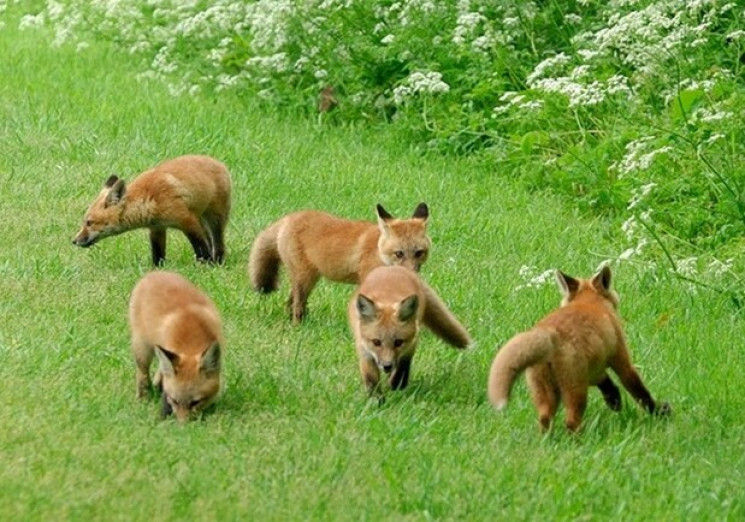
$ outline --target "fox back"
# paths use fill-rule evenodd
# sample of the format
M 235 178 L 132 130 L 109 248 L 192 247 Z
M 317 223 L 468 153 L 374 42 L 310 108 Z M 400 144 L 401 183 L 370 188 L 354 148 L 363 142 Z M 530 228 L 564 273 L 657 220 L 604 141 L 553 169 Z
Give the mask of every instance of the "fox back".
M 161 389 L 165 416 L 173 412 L 182 422 L 208 407 L 219 393 L 223 341 L 220 317 L 214 303 L 198 289 L 176 273 L 157 271 L 144 276 L 134 288 L 130 301 L 129 314 L 133 353 L 136 365 L 137 398 L 147 397 L 151 384 L 149 368 L 155 355 L 160 365 L 156 373 L 155 384 Z
M 220 262 L 224 255 L 224 230 L 230 212 L 230 176 L 224 165 L 216 160 L 206 156 L 190 155 L 169 160 L 141 174 L 128 184 L 116 175 L 110 176 L 86 212 L 80 229 L 72 241 L 76 246 L 90 247 L 102 239 L 134 229 L 146 227 L 151 229 L 151 245 L 154 263 L 159 264 L 165 259 L 165 230 L 171 227 L 181 229 L 190 241 L 199 259 Z

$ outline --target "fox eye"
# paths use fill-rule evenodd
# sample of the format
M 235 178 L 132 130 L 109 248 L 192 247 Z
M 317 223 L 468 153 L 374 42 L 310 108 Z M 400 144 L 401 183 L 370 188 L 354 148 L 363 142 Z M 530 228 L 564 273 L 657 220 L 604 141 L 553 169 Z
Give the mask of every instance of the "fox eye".
M 398 259 L 403 259 L 404 257 L 404 252 L 400 250 L 398 250 L 394 252 L 395 257 Z
M 395 339 L 393 345 L 397 348 L 403 345 L 404 342 L 403 339 Z
M 378 347 L 382 345 L 382 341 L 379 339 L 373 339 L 372 342 L 374 346 Z
M 420 258 L 425 254 L 425 250 L 417 250 L 414 255 L 415 258 Z
M 192 400 L 189 404 L 189 409 L 193 409 L 199 405 L 201 401 L 202 400 Z
M 93 225 L 93 221 L 90 219 L 86 219 L 85 222 L 85 226 L 89 227 Z

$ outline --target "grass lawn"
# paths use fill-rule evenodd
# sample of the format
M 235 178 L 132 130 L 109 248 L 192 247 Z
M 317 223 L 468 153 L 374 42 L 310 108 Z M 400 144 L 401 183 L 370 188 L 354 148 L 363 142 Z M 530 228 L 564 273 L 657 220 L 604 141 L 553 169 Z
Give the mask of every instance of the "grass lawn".
M 578 215 L 569 201 L 523 191 L 499 165 L 416 155 L 385 131 L 334 127 L 263 113 L 239 98 L 173 98 L 158 84 L 138 83 L 130 57 L 97 45 L 82 52 L 50 48 L 42 32 L 18 32 L 10 22 L 0 32 L 0 220 L 4 233 L 0 264 L 0 520 L 606 520 L 741 520 L 745 515 L 744 349 L 742 312 L 726 299 L 657 278 L 632 263 L 613 267 L 633 358 L 654 397 L 671 403 L 675 415 L 666 421 L 649 417 L 623 393 L 624 406 L 618 415 L 606 409 L 598 391 L 592 391 L 581 435 L 569 436 L 560 423 L 543 437 L 522 378 L 505 413 L 495 414 L 485 397 L 488 369 L 497 347 L 559 304 L 554 284 L 518 290 L 524 264 L 588 277 L 604 259 L 618 253 L 616 227 Z M 158 403 L 137 403 L 126 313 L 129 294 L 136 281 L 151 268 L 147 232 L 136 231 L 105 240 L 88 251 L 70 244 L 87 206 L 110 173 L 128 178 L 162 160 L 185 153 L 207 153 L 228 164 L 233 176 L 233 210 L 227 233 L 228 258 L 224 267 L 198 266 L 184 236 L 170 231 L 166 268 L 185 275 L 213 297 L 223 316 L 226 338 L 225 389 L 212 415 L 186 426 L 158 419 Z M 422 274 L 468 328 L 477 344 L 460 353 L 426 332 L 421 339 L 408 390 L 390 394 L 382 407 L 366 399 L 344 310 L 354 288 L 322 281 L 310 298 L 310 316 L 304 325 L 292 328 L 283 308 L 289 286 L 283 277 L 281 292 L 263 297 L 250 290 L 245 267 L 256 232 L 287 212 L 312 207 L 352 218 L 373 220 L 376 202 L 396 215 L 409 215 L 420 200 L 428 202 L 433 249 Z

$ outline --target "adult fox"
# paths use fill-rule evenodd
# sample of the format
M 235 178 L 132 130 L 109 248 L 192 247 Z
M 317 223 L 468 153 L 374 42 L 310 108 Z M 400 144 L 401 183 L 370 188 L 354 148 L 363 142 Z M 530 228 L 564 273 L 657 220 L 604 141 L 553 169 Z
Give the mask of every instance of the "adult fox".
M 136 285 L 130 298 L 129 315 L 132 349 L 136 367 L 136 397 L 143 400 L 150 394 L 151 384 L 149 368 L 155 355 L 160 363 L 154 380 L 156 387 L 162 391 L 164 417 L 174 412 L 181 422 L 189 419 L 212 404 L 220 390 L 220 376 L 223 342 L 221 322 L 218 311 L 213 302 L 196 287 L 178 274 L 164 271 L 155 271 L 144 276 Z
M 611 368 L 631 395 L 650 413 L 664 415 L 670 412 L 669 404 L 654 401 L 632 364 L 622 328 L 617 312 L 618 296 L 611 288 L 611 269 L 606 265 L 589 280 L 576 279 L 557 270 L 556 276 L 563 298 L 561 307 L 549 314 L 531 329 L 513 337 L 497 352 L 491 367 L 488 384 L 488 395 L 491 402 L 498 410 L 504 408 L 508 401 L 511 388 L 518 375 L 525 370 L 532 398 L 538 412 L 541 429 L 548 429 L 556 412 L 560 401 L 564 402 L 566 410 L 566 427 L 571 431 L 578 431 L 586 406 L 589 386 L 598 386 L 608 406 L 617 412 L 621 406 L 620 391 L 607 374 L 607 368 Z
M 113 175 L 109 177 L 100 193 L 85 214 L 82 227 L 73 240 L 74 245 L 88 248 L 104 238 L 139 228 L 149 228 L 153 264 L 159 266 L 166 260 L 166 228 L 176 228 L 182 231 L 189 240 L 198 260 L 219 263 L 223 262 L 225 253 L 224 232 L 229 217 L 231 186 L 230 176 L 226 166 L 209 156 L 187 155 L 166 161 L 141 174 L 127 185 L 124 180 Z
M 412 360 L 415 353 L 423 318 L 428 315 L 432 330 L 445 341 L 458 348 L 464 348 L 470 344 L 471 340 L 467 331 L 428 285 L 423 282 L 412 270 L 399 266 L 382 266 L 374 269 L 366 276 L 350 301 L 348 307 L 349 324 L 354 336 L 362 379 L 370 395 L 377 394 L 382 401 L 382 391 L 380 385 L 380 370 L 390 375 L 389 383 L 392 389 L 404 389 L 408 384 Z
M 432 243 L 426 232 L 429 213 L 426 203 L 419 203 L 410 219 L 395 219 L 378 203 L 377 208 L 378 223 L 343 219 L 321 211 L 305 210 L 286 215 L 262 231 L 255 240 L 251 250 L 249 262 L 249 276 L 254 289 L 265 294 L 277 289 L 280 264 L 286 265 L 291 285 L 291 292 L 288 304 L 293 322 L 298 323 L 305 317 L 308 297 L 320 278 L 324 277 L 333 281 L 357 284 L 374 268 L 384 265 L 400 265 L 418 271 L 427 258 Z

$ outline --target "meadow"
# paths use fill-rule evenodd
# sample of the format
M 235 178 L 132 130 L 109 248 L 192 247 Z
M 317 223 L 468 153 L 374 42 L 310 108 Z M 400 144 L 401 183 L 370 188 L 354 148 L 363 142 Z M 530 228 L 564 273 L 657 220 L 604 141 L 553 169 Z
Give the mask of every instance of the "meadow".
M 671 419 L 650 418 L 624 392 L 621 412 L 609 412 L 597 391 L 591 395 L 581 435 L 569 436 L 560 424 L 542 436 L 522 379 L 506 411 L 496 414 L 484 396 L 488 369 L 497 348 L 517 331 L 527 328 L 560 301 L 555 285 L 532 277 L 552 268 L 585 277 L 622 250 L 622 232 L 605 217 L 588 217 L 568 198 L 529 190 L 506 169 L 471 158 L 423 154 L 385 130 L 358 125 L 325 125 L 301 115 L 277 114 L 232 92 L 175 98 L 162 83 L 137 81 L 134 58 L 100 41 L 79 52 L 72 46 L 50 47 L 50 31 L 19 31 L 13 22 L 0 29 L 0 217 L 4 239 L 0 259 L 0 518 L 7 520 L 555 520 L 741 520 L 745 515 L 744 471 L 742 310 L 729 295 L 713 292 L 631 261 L 612 265 L 633 358 L 654 397 L 672 403 Z M 171 231 L 165 268 L 185 275 L 212 296 L 223 316 L 226 338 L 225 389 L 213 412 L 188 426 L 158 419 L 158 402 L 136 402 L 126 314 L 129 291 L 151 267 L 146 231 L 138 231 L 105 240 L 88 251 L 70 244 L 87 206 L 110 173 L 129 178 L 162 160 L 185 153 L 209 153 L 231 169 L 234 191 L 224 267 L 197 265 L 185 238 Z M 372 220 L 378 201 L 395 215 L 408 215 L 420 201 L 428 202 L 433 250 L 422 274 L 469 329 L 476 346 L 459 353 L 425 331 L 414 361 L 409 389 L 389 395 L 383 407 L 365 397 L 344 311 L 353 287 L 321 282 L 311 297 L 308 322 L 293 328 L 285 314 L 286 278 L 279 293 L 261 297 L 250 290 L 245 268 L 251 243 L 258 231 L 288 211 L 313 207 L 351 218 Z

